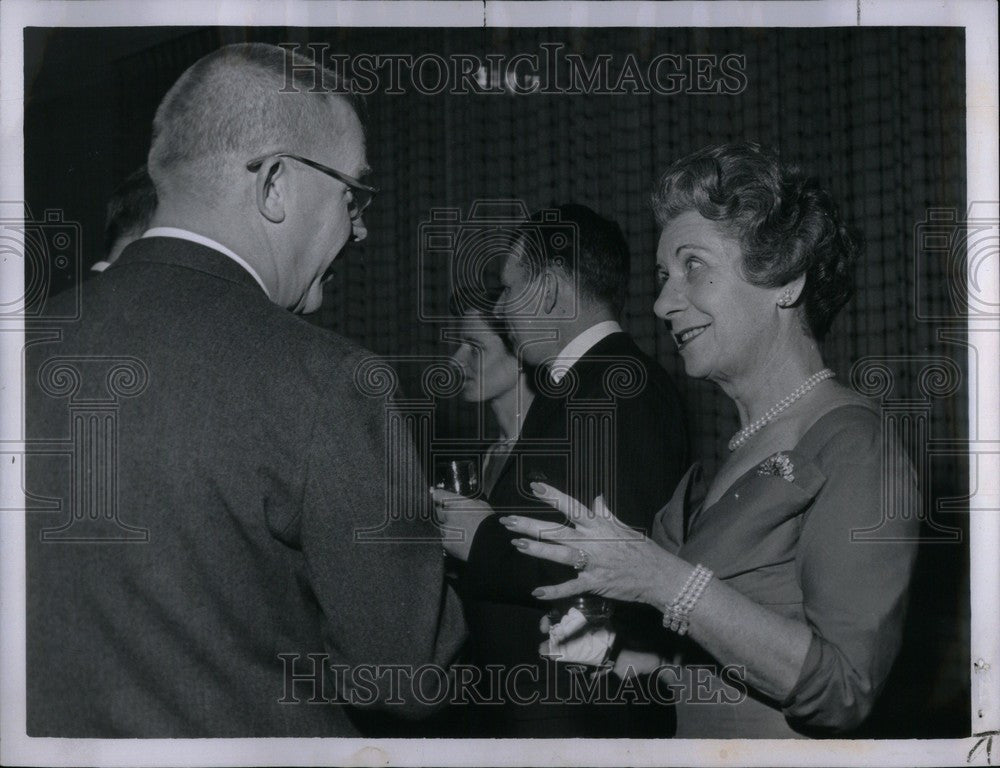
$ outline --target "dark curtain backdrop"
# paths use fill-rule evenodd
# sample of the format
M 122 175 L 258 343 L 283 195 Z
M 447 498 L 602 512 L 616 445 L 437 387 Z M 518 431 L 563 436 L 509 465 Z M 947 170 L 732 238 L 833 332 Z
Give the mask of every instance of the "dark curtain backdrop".
M 711 142 L 748 139 L 772 146 L 822 179 L 868 241 L 867 255 L 858 272 L 858 295 L 835 322 L 824 352 L 842 381 L 850 381 L 853 361 L 881 357 L 894 383 L 889 400 L 919 400 L 927 362 L 943 357 L 964 376 L 966 349 L 961 343 L 962 308 L 954 302 L 955 266 L 923 245 L 921 225 L 930 209 L 965 210 L 964 36 L 961 29 L 912 28 L 760 29 L 150 29 L 26 30 L 26 191 L 32 210 L 61 208 L 68 219 L 82 222 L 86 263 L 99 259 L 104 202 L 114 185 L 145 159 L 154 107 L 178 75 L 199 56 L 227 42 L 327 42 L 335 53 L 541 54 L 540 43 L 559 42 L 588 61 L 603 53 L 620 62 L 630 51 L 643 63 L 662 52 L 745 56 L 746 89 L 737 95 L 422 95 L 409 86 L 403 95 L 375 94 L 367 98 L 369 159 L 383 192 L 366 215 L 370 237 L 341 256 L 323 308 L 312 320 L 387 355 L 448 355 L 442 323 L 421 321 L 420 309 L 447 312 L 447 263 L 421 257 L 420 229 L 436 208 L 459 208 L 467 218 L 476 199 L 517 198 L 531 210 L 573 200 L 584 203 L 621 223 L 632 251 L 632 276 L 624 323 L 643 349 L 656 356 L 678 382 L 691 417 L 693 455 L 714 468 L 738 424 L 734 408 L 714 385 L 687 379 L 668 332 L 653 316 L 653 262 L 658 233 L 647 202 L 653 184 L 671 160 Z M 907 644 L 871 730 L 874 735 L 960 735 L 968 731 L 968 635 L 967 526 L 963 514 L 937 514 L 927 533 L 939 542 L 923 547 Z M 927 502 L 967 496 L 967 462 L 959 455 L 923 461 Z M 956 393 L 931 399 L 927 430 L 934 439 L 967 437 L 964 380 Z M 475 428 L 477 412 L 453 398 L 438 402 L 438 433 L 446 437 Z M 400 365 L 406 390 L 420 392 L 420 366 Z M 946 543 L 939 527 L 960 531 L 962 543 Z M 943 341 L 940 333 L 950 329 L 959 341 Z

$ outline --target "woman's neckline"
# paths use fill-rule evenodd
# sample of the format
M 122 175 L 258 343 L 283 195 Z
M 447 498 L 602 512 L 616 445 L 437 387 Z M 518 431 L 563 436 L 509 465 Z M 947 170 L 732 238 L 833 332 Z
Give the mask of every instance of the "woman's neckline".
M 797 442 L 794 446 L 770 452 L 767 456 L 772 456 L 778 453 L 800 450 L 801 445 L 806 444 L 812 434 L 824 420 L 836 412 L 852 408 L 859 408 L 871 412 L 878 413 L 866 399 L 856 396 L 831 405 L 828 409 L 821 411 L 806 428 Z M 747 477 L 759 466 L 759 462 L 755 462 L 732 481 L 718 496 L 710 505 L 705 505 L 711 484 L 702 478 L 702 482 L 705 486 L 705 495 L 701 503 L 692 513 L 692 517 L 715 506 L 729 495 L 738 487 L 745 482 Z

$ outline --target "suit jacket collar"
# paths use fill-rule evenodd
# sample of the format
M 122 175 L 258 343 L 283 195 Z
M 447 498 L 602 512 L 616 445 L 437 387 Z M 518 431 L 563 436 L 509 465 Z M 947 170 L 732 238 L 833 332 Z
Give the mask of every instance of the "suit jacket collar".
M 596 366 L 605 365 L 618 357 L 636 357 L 642 353 L 631 338 L 625 331 L 618 331 L 603 338 L 583 354 L 567 371 L 563 378 L 573 378 L 574 373 L 581 376 Z M 553 394 L 549 391 L 549 387 L 540 386 L 524 418 L 519 436 L 531 436 L 537 431 L 535 427 L 539 419 L 548 420 L 552 407 L 565 408 L 565 397 Z M 552 390 L 559 391 L 560 385 L 550 384 Z M 543 376 L 548 374 L 542 371 Z
M 234 261 L 253 276 L 255 280 L 270 298 L 270 293 L 262 278 L 255 268 L 241 256 L 231 249 L 219 242 L 202 234 L 189 230 L 173 227 L 158 226 L 147 230 L 142 237 L 171 237 L 191 241 L 219 251 Z
M 570 369 L 571 370 L 595 364 L 608 362 L 606 358 L 610 356 L 635 356 L 641 352 L 629 334 L 622 330 L 607 335 L 585 352 Z
M 608 336 L 622 331 L 621 327 L 617 321 L 611 320 L 596 323 L 572 339 L 555 358 L 549 367 L 553 378 L 557 384 L 564 371 L 570 368 L 592 348 Z
M 133 264 L 148 263 L 162 264 L 191 270 L 212 276 L 233 283 L 248 287 L 266 299 L 266 294 L 252 275 L 226 255 L 214 249 L 188 240 L 169 237 L 149 237 L 138 239 L 126 247 L 117 261 L 108 269 L 109 273 Z
M 567 406 L 566 398 L 549 395 L 539 391 L 535 396 L 524 418 L 518 438 L 514 445 L 510 455 L 494 481 L 493 488 L 497 487 L 508 472 L 514 471 L 519 462 L 519 451 L 529 442 L 552 437 L 552 423 L 564 413 Z M 624 331 L 618 331 L 603 338 L 576 361 L 569 371 L 582 372 L 589 368 L 606 363 L 608 359 L 618 356 L 634 356 L 642 354 L 629 334 Z

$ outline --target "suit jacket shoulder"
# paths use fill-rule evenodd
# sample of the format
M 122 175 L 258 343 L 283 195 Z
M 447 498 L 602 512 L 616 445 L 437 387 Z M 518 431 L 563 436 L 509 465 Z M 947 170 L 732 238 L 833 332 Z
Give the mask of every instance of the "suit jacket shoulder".
M 537 395 L 526 417 L 523 431 L 488 499 L 495 510 L 558 520 L 560 516 L 533 496 L 529 483 L 542 480 L 590 506 L 597 495 L 602 495 L 614 513 L 630 527 L 648 532 L 657 511 L 668 501 L 684 469 L 687 455 L 686 432 L 679 398 L 664 369 L 643 353 L 625 333 L 609 335 L 585 354 L 566 374 L 561 384 Z M 534 587 L 562 582 L 572 575 L 567 569 L 521 555 L 509 544 L 513 536 L 492 517 L 481 523 L 474 538 L 464 578 L 465 594 L 491 600 L 542 606 L 529 595 Z
M 220 252 L 175 238 L 150 238 L 131 245 L 117 263 L 83 287 L 80 322 L 66 324 L 59 342 L 32 344 L 27 351 L 27 430 L 30 438 L 107 448 L 66 458 L 28 457 L 27 486 L 43 498 L 68 499 L 57 511 L 27 515 L 27 698 L 29 734 L 43 736 L 157 737 L 354 735 L 358 732 L 342 704 L 353 695 L 350 679 L 316 679 L 323 706 L 281 704 L 288 676 L 314 664 L 355 670 L 368 663 L 447 664 L 464 634 L 457 602 L 445 591 L 439 546 L 426 504 L 426 487 L 405 433 L 389 432 L 377 376 L 367 390 L 357 384 L 369 352 L 274 305 L 248 272 Z M 364 691 L 371 706 L 410 715 L 425 709 L 408 691 L 391 706 L 381 677 Z M 49 540 L 92 532 L 99 522 L 112 543 L 83 545 Z M 82 500 L 72 494 L 79 466 L 94 492 Z M 91 402 L 104 403 L 98 414 L 71 415 Z M 123 383 L 108 373 L 119 365 L 134 377 Z M 58 389 L 59 382 L 78 383 L 82 397 Z M 123 542 L 128 531 L 147 537 L 141 545 Z M 51 381 L 53 372 L 69 367 L 78 374 Z

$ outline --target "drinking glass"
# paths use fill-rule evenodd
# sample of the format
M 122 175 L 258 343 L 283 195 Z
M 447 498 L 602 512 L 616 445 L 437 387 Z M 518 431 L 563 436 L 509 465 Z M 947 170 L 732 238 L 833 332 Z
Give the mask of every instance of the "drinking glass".
M 599 625 L 610 621 L 614 611 L 613 602 L 600 596 L 591 594 L 581 594 L 555 602 L 549 612 L 549 619 L 553 624 L 557 623 L 568 613 L 571 608 L 575 608 L 587 619 L 589 624 Z
M 470 459 L 443 459 L 435 461 L 434 467 L 434 477 L 435 487 L 469 497 L 475 496 L 479 492 L 480 484 L 478 462 Z

